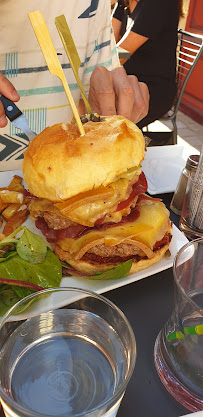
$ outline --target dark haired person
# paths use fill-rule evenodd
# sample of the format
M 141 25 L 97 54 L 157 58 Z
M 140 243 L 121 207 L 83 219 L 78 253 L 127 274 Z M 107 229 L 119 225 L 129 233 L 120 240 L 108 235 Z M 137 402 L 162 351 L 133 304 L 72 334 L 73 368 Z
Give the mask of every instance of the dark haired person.
M 173 103 L 176 91 L 175 77 L 176 71 L 176 57 L 177 35 L 178 23 L 181 16 L 183 16 L 183 0 L 119 0 L 112 21 L 116 42 L 123 48 L 129 51 L 131 55 L 127 62 L 123 61 L 124 67 L 128 75 L 133 75 L 137 76 L 138 80 L 147 84 L 149 89 L 150 97 L 149 111 L 147 116 L 138 123 L 139 128 L 146 126 L 161 117 L 169 111 Z

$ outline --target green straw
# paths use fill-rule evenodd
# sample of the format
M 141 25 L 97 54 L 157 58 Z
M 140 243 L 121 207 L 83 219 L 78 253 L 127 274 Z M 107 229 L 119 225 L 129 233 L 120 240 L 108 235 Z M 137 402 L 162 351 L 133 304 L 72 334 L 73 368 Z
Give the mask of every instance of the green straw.
M 195 335 L 193 334 L 199 335 L 203 335 L 203 324 L 199 325 L 190 327 L 184 327 L 184 333 L 180 331 L 170 333 L 168 336 L 168 340 L 171 341 L 177 339 L 184 339 L 185 335 Z

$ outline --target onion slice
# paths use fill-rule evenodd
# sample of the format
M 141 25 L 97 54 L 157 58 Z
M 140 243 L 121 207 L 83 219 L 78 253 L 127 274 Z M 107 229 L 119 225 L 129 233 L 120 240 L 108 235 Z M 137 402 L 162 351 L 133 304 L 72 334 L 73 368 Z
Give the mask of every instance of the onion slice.
M 12 285 L 17 286 L 24 287 L 34 291 L 39 291 L 44 290 L 44 288 L 32 283 L 24 281 L 9 279 L 4 278 L 0 278 L 0 284 Z

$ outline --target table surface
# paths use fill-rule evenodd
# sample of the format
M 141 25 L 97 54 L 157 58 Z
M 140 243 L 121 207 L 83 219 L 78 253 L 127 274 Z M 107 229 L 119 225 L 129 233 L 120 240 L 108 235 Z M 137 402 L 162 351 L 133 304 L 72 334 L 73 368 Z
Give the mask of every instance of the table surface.
M 117 417 L 178 417 L 191 413 L 187 409 L 180 405 L 167 391 L 162 384 L 155 369 L 153 355 L 155 341 L 158 334 L 170 316 L 174 306 L 174 285 L 172 268 L 161 272 L 133 283 L 106 293 L 105 296 L 117 305 L 124 313 L 128 319 L 133 329 L 135 335 L 137 347 L 137 358 L 135 368 L 118 412 Z M 169 208 L 173 193 L 169 193 L 161 196 L 152 196 L 155 197 L 161 197 L 168 208 Z M 179 224 L 179 217 L 171 212 L 170 218 L 177 227 Z
M 169 317 L 173 309 L 173 277 L 172 268 L 169 269 L 120 288 L 104 293 L 106 297 L 117 305 L 124 313 L 128 319 L 131 325 L 135 335 L 137 347 L 137 356 L 135 368 L 124 397 L 118 411 L 117 417 L 177 417 L 189 414 L 188 410 L 180 405 L 166 390 L 162 384 L 157 374 L 154 366 L 153 355 L 154 344 L 158 333 L 162 328 Z M 173 194 L 166 194 L 161 196 L 168 208 Z M 178 227 L 179 217 L 171 212 L 171 219 Z M 0 413 L 0 417 L 5 416 L 1 408 Z

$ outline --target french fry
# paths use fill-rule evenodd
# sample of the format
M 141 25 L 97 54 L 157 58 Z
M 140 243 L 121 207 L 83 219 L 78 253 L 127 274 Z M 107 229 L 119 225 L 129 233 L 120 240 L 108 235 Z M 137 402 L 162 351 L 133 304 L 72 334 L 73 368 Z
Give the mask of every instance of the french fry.
M 12 189 L 9 188 L 9 190 L 20 192 L 22 193 L 24 190 L 24 186 L 23 185 L 19 183 L 20 184 L 14 184 L 16 185 L 12 187 Z
M 8 190 L 8 187 L 0 187 L 0 191 L 7 190 Z
M 13 191 L 22 192 L 24 189 L 24 185 L 23 187 L 22 182 L 23 178 L 19 176 L 15 175 L 14 176 L 12 180 L 8 186 L 8 190 Z
M 19 210 L 20 206 L 19 204 L 11 204 L 7 206 L 2 212 L 3 217 L 7 220 L 8 220 Z
M 1 212 L 10 204 L 8 203 L 3 203 L 2 199 L 0 197 L 0 212 Z
M 2 218 L 0 215 L 0 228 L 3 224 L 3 218 L 7 221 L 3 229 L 3 233 L 0 233 L 0 241 L 7 236 L 17 229 L 20 225 L 24 223 L 28 216 L 28 211 L 27 207 L 25 203 L 24 194 L 23 195 L 24 187 L 22 183 L 23 178 L 15 174 L 9 185 L 5 187 L 0 188 L 0 213 L 2 214 Z
M 5 190 L 0 190 L 0 199 L 1 199 L 3 203 L 13 203 L 22 204 L 24 199 L 23 193 L 15 191 Z
M 28 211 L 27 206 L 25 209 L 17 211 L 7 222 L 4 227 L 3 232 L 6 235 L 4 236 L 8 236 L 16 230 L 20 225 L 24 223 L 28 216 Z
M 14 175 L 8 187 L 10 190 L 10 186 L 11 187 L 16 184 L 22 183 L 23 178 L 17 175 Z
M 0 233 L 0 241 L 2 241 L 6 236 L 2 233 Z

